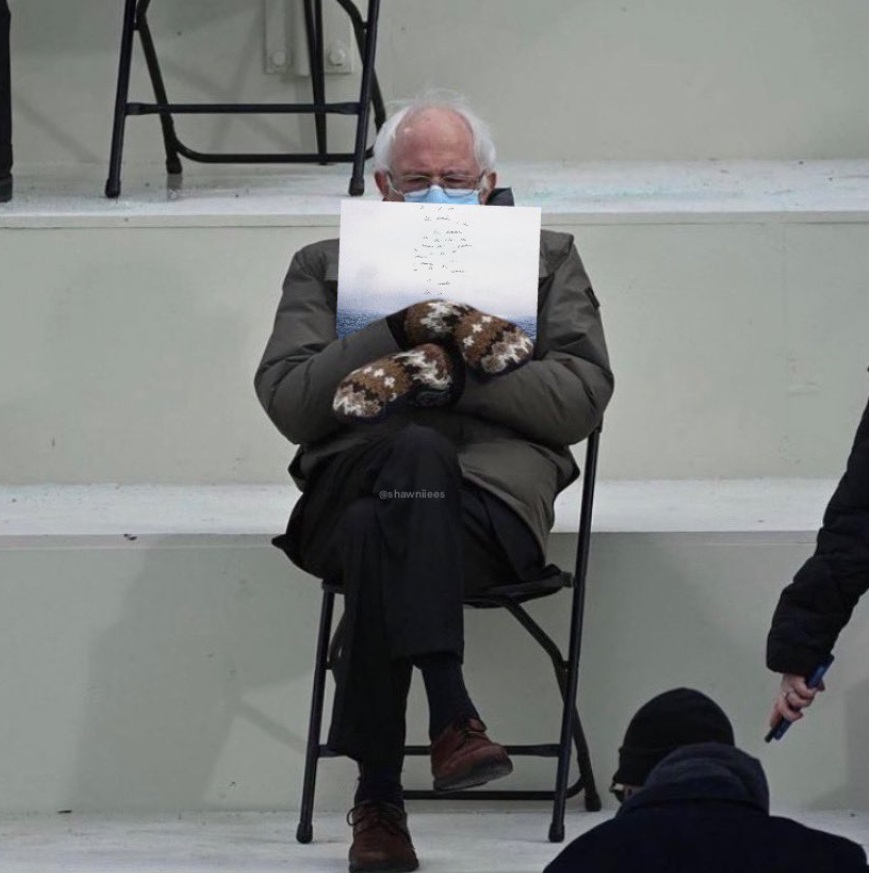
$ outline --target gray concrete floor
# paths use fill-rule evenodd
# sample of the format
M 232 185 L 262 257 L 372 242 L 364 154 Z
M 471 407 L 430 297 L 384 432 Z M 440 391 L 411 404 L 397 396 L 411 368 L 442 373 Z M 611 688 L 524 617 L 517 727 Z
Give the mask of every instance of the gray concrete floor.
M 346 870 L 350 830 L 339 813 L 321 814 L 315 818 L 314 843 L 300 846 L 295 840 L 296 815 L 292 813 L 223 813 L 141 817 L 71 814 L 0 816 L 0 873 L 175 873 L 235 873 L 242 870 L 254 873 L 329 873 Z M 546 840 L 549 817 L 548 809 L 516 812 L 470 811 L 433 812 L 410 806 L 410 824 L 423 873 L 538 873 L 562 848 Z M 848 837 L 866 846 L 869 841 L 869 813 L 841 811 L 793 813 L 800 822 Z M 567 841 L 608 818 L 612 812 L 590 814 L 569 809 L 566 823 Z

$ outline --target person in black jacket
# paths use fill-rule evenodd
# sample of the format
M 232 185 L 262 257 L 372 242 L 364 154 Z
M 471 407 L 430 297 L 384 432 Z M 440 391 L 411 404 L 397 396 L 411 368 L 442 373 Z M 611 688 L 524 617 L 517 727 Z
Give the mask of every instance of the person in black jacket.
M 544 873 L 622 873 L 629 870 L 650 873 L 853 873 L 869 872 L 863 848 L 850 840 L 809 828 L 791 820 L 770 815 L 768 785 L 760 763 L 735 747 L 720 743 L 706 743 L 684 746 L 669 754 L 651 772 L 643 787 L 627 799 L 614 818 L 595 827 L 572 842 L 545 869 Z
M 767 643 L 767 667 L 783 676 L 770 718 L 771 726 L 781 716 L 790 721 L 802 718 L 803 710 L 823 687 L 812 689 L 807 687 L 806 678 L 827 658 L 859 599 L 869 587 L 869 404 L 858 427 L 845 473 L 827 506 L 814 555 L 799 570 L 792 583 L 783 590 L 774 613 Z

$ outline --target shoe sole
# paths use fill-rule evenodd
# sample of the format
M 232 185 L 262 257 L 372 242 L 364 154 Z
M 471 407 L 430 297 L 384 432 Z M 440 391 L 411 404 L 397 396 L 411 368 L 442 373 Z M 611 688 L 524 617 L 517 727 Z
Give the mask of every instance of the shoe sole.
M 446 793 L 458 791 L 480 786 L 492 781 L 508 776 L 513 772 L 513 763 L 508 759 L 481 762 L 470 770 L 456 777 L 449 778 L 435 779 L 433 785 L 435 791 Z
M 349 865 L 349 873 L 412 873 L 419 868 L 419 863 L 416 859 L 412 862 L 386 862 L 382 864 L 372 865 Z

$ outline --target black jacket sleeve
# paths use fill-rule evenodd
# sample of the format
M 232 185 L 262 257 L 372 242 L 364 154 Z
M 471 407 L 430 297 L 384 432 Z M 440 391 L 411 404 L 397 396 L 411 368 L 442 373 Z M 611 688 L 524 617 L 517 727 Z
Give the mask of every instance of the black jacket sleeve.
M 858 600 L 869 587 L 869 404 L 858 428 L 846 470 L 826 510 L 814 554 L 797 573 L 792 583 L 784 589 L 774 614 L 767 642 L 767 665 L 772 671 L 807 676 L 830 653 L 840 632 L 847 623 Z

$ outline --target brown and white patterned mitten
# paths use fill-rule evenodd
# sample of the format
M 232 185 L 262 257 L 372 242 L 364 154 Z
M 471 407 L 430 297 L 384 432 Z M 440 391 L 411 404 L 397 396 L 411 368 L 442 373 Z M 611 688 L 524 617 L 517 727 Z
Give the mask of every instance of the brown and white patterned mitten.
M 484 313 L 468 305 L 441 300 L 418 302 L 404 310 L 401 326 L 408 346 L 431 342 L 451 343 L 458 350 L 467 366 L 481 375 L 490 376 L 502 375 L 525 364 L 533 356 L 533 343 L 525 331 L 511 322 L 496 316 Z
M 461 392 L 461 374 L 447 350 L 441 346 L 429 343 L 410 350 L 386 356 L 353 371 L 339 383 L 333 401 L 333 411 L 340 420 L 348 422 L 377 421 L 382 419 L 398 406 L 407 405 L 425 407 L 445 406 Z

